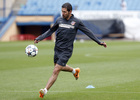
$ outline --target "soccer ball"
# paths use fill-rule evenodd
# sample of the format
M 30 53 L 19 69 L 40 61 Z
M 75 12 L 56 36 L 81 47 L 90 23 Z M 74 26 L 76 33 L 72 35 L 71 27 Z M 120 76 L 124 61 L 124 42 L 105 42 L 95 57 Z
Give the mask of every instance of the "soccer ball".
M 25 52 L 28 56 L 29 57 L 35 57 L 38 53 L 38 48 L 34 45 L 31 44 L 29 45 L 25 48 Z

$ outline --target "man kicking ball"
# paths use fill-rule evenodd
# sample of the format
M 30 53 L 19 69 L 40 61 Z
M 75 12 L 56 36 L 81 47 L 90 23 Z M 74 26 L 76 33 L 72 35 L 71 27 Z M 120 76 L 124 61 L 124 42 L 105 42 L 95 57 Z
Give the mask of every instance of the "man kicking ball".
M 102 42 L 96 37 L 95 36 L 92 31 L 91 31 L 86 27 L 84 25 L 79 19 L 75 18 L 73 14 L 72 13 L 72 7 L 70 3 L 66 3 L 62 5 L 62 17 L 59 17 L 56 21 L 54 25 L 47 31 L 41 35 L 37 37 L 34 41 L 34 43 L 37 43 L 46 38 L 50 36 L 56 31 L 56 39 L 54 51 L 55 51 L 54 56 L 54 69 L 52 75 L 48 81 L 45 88 L 44 89 L 40 89 L 39 94 L 40 92 L 40 97 L 43 98 L 44 96 L 50 88 L 53 85 L 57 78 L 60 71 L 71 72 L 74 76 L 76 80 L 79 78 L 79 74 L 80 70 L 79 68 L 73 68 L 68 65 L 67 64 L 68 61 L 72 54 L 73 50 L 73 43 L 76 36 L 76 34 L 78 29 L 85 33 L 85 34 L 97 43 L 102 46 L 107 47 L 106 43 L 104 42 Z

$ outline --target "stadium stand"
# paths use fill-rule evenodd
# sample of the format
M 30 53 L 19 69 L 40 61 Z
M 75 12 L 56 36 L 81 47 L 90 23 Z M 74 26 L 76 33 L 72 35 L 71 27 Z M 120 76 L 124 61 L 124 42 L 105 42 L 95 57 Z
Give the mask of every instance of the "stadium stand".
M 57 18 L 59 15 L 60 17 L 61 8 L 62 4 L 66 2 L 70 2 L 72 4 L 73 8 L 73 10 L 78 10 L 85 11 L 89 10 L 94 11 L 120 11 L 122 10 L 121 5 L 121 0 L 78 0 L 4 0 L 2 1 L 7 1 L 9 5 L 9 7 L 11 11 L 6 17 L 4 17 L 0 15 L 0 40 L 2 38 L 5 33 L 10 34 L 11 34 L 10 31 L 13 30 L 13 35 L 17 34 L 18 37 L 20 36 L 18 34 L 21 34 L 23 37 L 23 34 L 29 34 L 29 32 L 24 32 L 22 31 L 25 27 L 27 31 L 28 30 L 30 29 L 29 27 L 31 26 L 37 26 L 36 30 L 41 30 L 36 32 L 40 32 L 41 33 L 37 34 L 34 32 L 36 31 L 30 30 L 31 35 L 39 35 L 50 27 Z M 105 37 L 102 35 L 105 34 L 106 34 L 104 30 L 99 30 L 102 29 L 102 26 L 98 27 L 98 26 L 100 22 L 101 21 L 95 22 L 97 21 L 93 21 L 89 20 L 91 21 L 83 21 L 85 25 L 87 25 L 95 34 L 96 32 L 99 38 Z M 139 11 L 140 9 L 140 5 L 139 7 L 140 1 L 140 0 L 125 0 L 127 3 L 127 10 L 130 11 Z M 112 29 L 113 27 L 115 31 L 116 30 L 113 25 L 116 23 L 117 20 L 114 21 L 114 24 L 110 22 L 110 27 L 108 28 L 112 30 L 109 31 L 112 32 L 116 35 L 116 34 Z M 123 29 L 120 29 L 120 32 L 124 32 L 125 29 L 122 22 Z M 42 29 L 44 29 L 44 26 L 47 26 L 47 29 L 45 27 L 45 30 L 42 31 Z M 118 27 L 114 26 L 118 29 L 120 28 Z M 13 26 L 16 29 L 12 29 Z M 2 2 L 1 4 L 0 2 L 0 8 L 1 6 Z M 98 24 L 96 27 L 97 22 Z M 107 23 L 109 22 L 107 21 L 106 21 Z M 102 20 L 101 23 L 103 22 Z M 27 26 L 28 26 L 28 28 L 26 27 Z M 12 28 L 11 26 L 12 24 Z
M 53 15 L 59 13 L 61 9 L 61 5 L 65 2 L 67 2 L 64 0 L 28 0 L 26 4 L 27 5 L 22 6 L 19 12 L 18 11 L 18 15 Z M 71 3 L 73 7 L 73 9 L 80 10 L 121 10 L 121 5 L 120 7 L 121 1 L 122 0 L 113 0 L 113 3 L 112 0 L 68 0 L 66 1 Z M 140 7 L 138 2 L 140 2 L 139 0 L 126 0 L 127 4 L 127 10 L 140 10 Z

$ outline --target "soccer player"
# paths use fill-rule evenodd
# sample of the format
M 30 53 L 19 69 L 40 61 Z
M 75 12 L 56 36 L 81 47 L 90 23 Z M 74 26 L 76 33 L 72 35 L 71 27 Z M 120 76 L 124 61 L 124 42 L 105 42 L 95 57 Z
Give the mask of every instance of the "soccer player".
M 54 58 L 54 69 L 52 75 L 48 81 L 45 88 L 44 89 L 40 89 L 39 94 L 40 92 L 40 97 L 43 98 L 44 96 L 50 88 L 53 85 L 57 78 L 60 71 L 71 72 L 74 76 L 76 80 L 80 77 L 79 76 L 80 68 L 73 68 L 68 65 L 67 64 L 68 61 L 72 54 L 73 50 L 73 43 L 78 29 L 85 33 L 85 34 L 97 43 L 102 46 L 107 47 L 106 43 L 104 42 L 102 42 L 94 36 L 93 32 L 86 27 L 84 25 L 79 19 L 75 18 L 73 14 L 72 13 L 72 7 L 70 3 L 66 3 L 62 5 L 62 17 L 59 17 L 51 28 L 47 31 L 41 35 L 37 37 L 34 41 L 34 43 L 37 43 L 44 39 L 48 37 L 53 33 L 56 31 L 56 39 L 54 51 L 55 51 Z

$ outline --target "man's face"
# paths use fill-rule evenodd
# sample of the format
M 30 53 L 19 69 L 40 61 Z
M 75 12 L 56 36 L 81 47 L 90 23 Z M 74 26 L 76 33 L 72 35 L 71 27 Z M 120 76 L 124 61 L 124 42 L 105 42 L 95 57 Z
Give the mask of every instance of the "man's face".
M 62 8 L 62 15 L 64 19 L 68 19 L 71 14 L 71 11 L 69 11 L 68 13 L 67 8 Z

